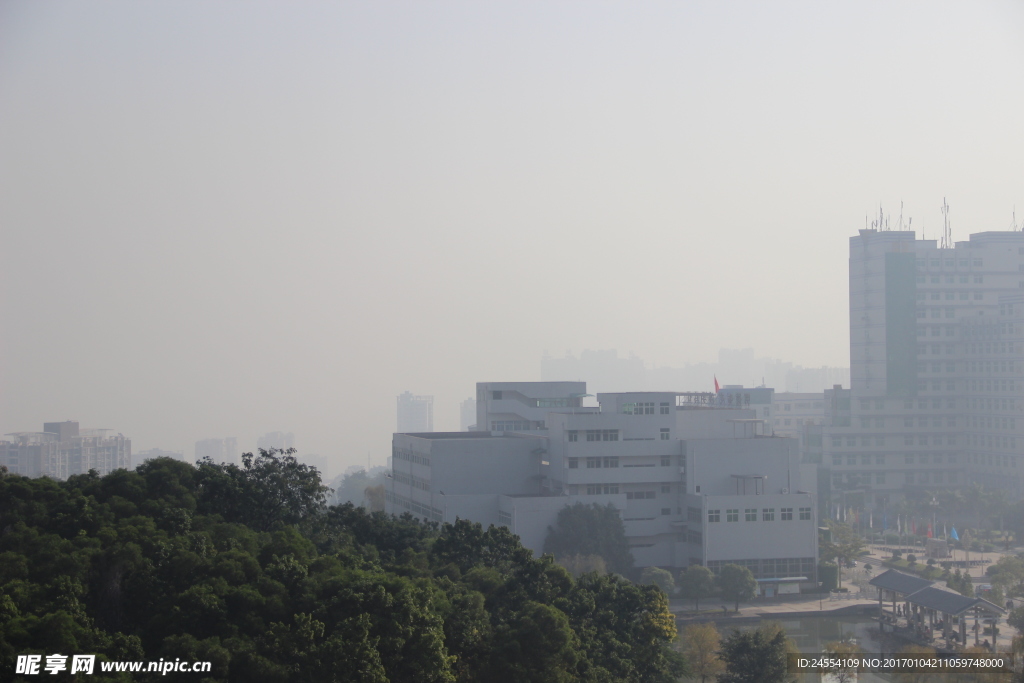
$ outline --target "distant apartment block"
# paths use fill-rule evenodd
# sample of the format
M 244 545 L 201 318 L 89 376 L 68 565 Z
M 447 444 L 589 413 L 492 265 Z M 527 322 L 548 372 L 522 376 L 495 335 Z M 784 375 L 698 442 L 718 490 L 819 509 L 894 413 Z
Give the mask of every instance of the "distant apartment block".
M 398 431 L 404 433 L 420 433 L 433 431 L 433 396 L 416 396 L 407 391 L 397 397 L 397 423 Z
M 195 445 L 195 462 L 198 463 L 204 459 L 209 459 L 215 463 L 240 464 L 238 445 L 235 436 L 225 438 L 214 438 L 197 441 Z
M 730 561 L 749 566 L 757 579 L 800 578 L 809 585 L 816 581 L 817 517 L 815 466 L 802 464 L 795 439 L 771 436 L 765 422 L 746 402 L 770 407 L 770 393 L 735 391 L 732 406 L 719 403 L 730 399 L 711 393 L 648 392 L 598 394 L 598 407 L 580 406 L 587 389 L 584 382 L 478 383 L 477 419 L 488 431 L 394 435 L 390 476 L 386 479 L 386 511 L 451 522 L 457 517 L 508 527 L 538 554 L 561 509 L 576 502 L 614 505 L 620 512 L 636 565 L 678 568 L 700 563 L 715 571 Z
M 76 421 L 44 423 L 43 432 L 18 432 L 5 435 L 13 438 L 8 441 L 0 441 L 0 465 L 6 466 L 10 472 L 30 477 L 47 476 L 56 479 L 65 479 L 70 476 L 95 470 L 102 475 L 117 469 L 130 469 L 132 465 L 131 440 L 120 434 L 113 435 L 111 429 L 81 429 Z
M 286 450 L 295 447 L 295 437 L 294 433 L 276 432 L 270 432 L 258 438 L 257 443 L 258 449 L 270 450 L 275 449 Z
M 468 398 L 460 403 L 460 431 L 470 431 L 474 429 L 476 424 L 476 400 L 473 398 Z

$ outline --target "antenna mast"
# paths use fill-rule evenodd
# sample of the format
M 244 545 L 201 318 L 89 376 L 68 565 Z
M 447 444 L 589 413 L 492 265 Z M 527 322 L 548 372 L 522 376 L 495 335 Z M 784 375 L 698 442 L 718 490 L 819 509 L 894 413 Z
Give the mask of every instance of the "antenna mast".
M 943 232 L 940 245 L 940 248 L 945 249 L 952 248 L 951 229 L 949 219 L 949 207 L 945 197 L 944 196 L 943 204 L 941 211 L 944 217 L 944 223 Z

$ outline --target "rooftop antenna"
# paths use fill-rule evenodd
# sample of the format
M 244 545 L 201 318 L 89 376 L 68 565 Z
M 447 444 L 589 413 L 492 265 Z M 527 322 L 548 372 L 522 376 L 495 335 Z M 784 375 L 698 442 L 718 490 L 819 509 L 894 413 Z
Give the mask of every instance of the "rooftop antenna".
M 1018 231 L 1018 225 L 1016 220 L 1015 211 L 1015 205 L 1014 207 L 1012 217 L 1011 231 Z M 1021 231 L 1024 231 L 1024 224 L 1022 224 L 1020 228 Z
M 878 219 L 871 221 L 871 228 L 880 231 L 889 231 L 889 218 L 885 215 L 881 204 L 880 203 Z
M 945 249 L 952 248 L 951 231 L 949 219 L 949 207 L 945 197 L 944 198 L 941 210 L 944 216 L 944 221 L 943 234 L 941 239 L 940 248 Z

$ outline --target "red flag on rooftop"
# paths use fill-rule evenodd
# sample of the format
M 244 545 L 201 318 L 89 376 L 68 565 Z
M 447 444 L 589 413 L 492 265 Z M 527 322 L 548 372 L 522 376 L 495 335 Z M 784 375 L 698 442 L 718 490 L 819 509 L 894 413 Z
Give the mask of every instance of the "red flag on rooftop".
M 927 534 L 927 538 L 933 538 L 933 530 L 932 525 L 930 522 L 928 525 Z
M 715 374 L 714 378 L 714 382 L 715 392 L 716 394 L 720 392 L 720 386 L 717 380 L 717 376 Z

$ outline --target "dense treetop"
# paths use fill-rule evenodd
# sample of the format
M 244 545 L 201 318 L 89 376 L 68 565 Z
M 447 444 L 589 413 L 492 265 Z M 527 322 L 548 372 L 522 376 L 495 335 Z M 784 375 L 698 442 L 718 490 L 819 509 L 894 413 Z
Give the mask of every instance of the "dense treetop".
M 548 556 L 536 560 L 505 527 L 486 529 L 463 520 L 440 527 L 347 505 L 326 507 L 327 490 L 316 470 L 299 463 L 288 451 L 244 455 L 242 465 L 188 464 L 168 459 L 152 460 L 131 471 L 75 476 L 64 482 L 0 474 L 0 670 L 12 673 L 16 654 L 97 654 L 110 660 L 212 660 L 214 672 L 204 679 L 194 674 L 177 674 L 180 680 L 417 682 L 492 681 L 672 681 L 682 671 L 682 657 L 669 648 L 677 632 L 663 592 L 654 586 L 635 585 L 617 575 L 585 574 L 576 580 Z

